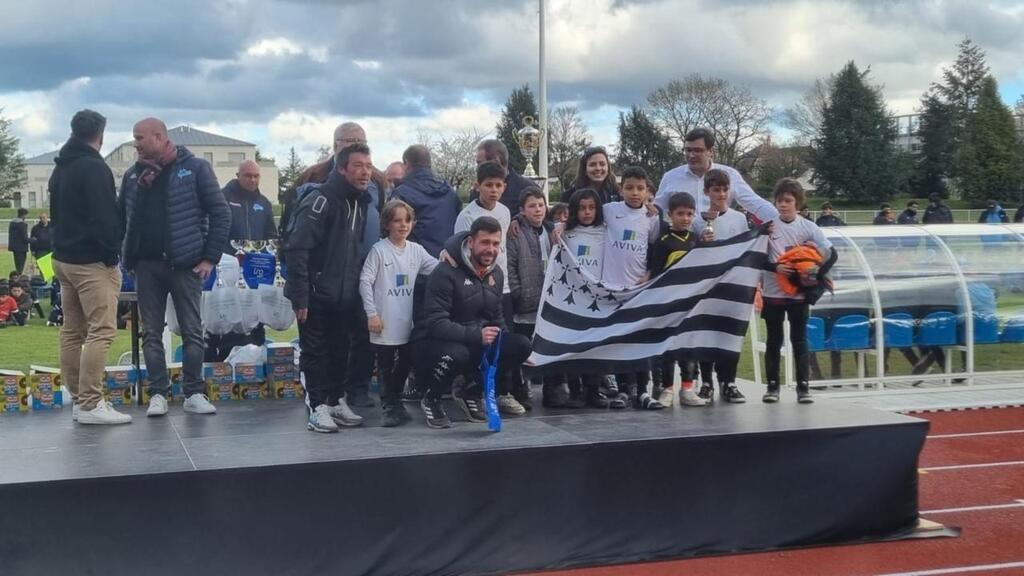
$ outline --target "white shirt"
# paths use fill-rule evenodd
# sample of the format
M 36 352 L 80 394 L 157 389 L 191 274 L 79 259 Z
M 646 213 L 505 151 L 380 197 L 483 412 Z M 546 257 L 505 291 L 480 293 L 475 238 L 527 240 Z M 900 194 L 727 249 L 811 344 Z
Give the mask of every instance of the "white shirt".
M 687 163 L 664 173 L 654 200 L 668 214 L 668 197 L 677 192 L 688 192 L 695 198 L 698 216 L 710 208 L 710 200 L 704 192 L 703 176 L 698 176 L 691 171 Z M 759 196 L 745 181 L 738 171 L 729 166 L 712 163 L 711 169 L 718 169 L 727 173 L 730 179 L 730 195 L 729 202 L 735 201 L 747 211 L 752 213 L 763 222 L 778 220 L 778 211 L 771 202 Z
M 819 227 L 812 222 L 798 215 L 792 222 L 786 222 L 777 218 L 774 223 L 774 231 L 770 237 L 768 255 L 771 262 L 776 262 L 781 255 L 790 249 L 803 244 L 808 241 L 814 242 L 819 252 L 826 257 L 830 255 L 832 246 Z M 764 273 L 763 286 L 763 297 L 770 298 L 796 300 L 804 300 L 803 294 L 789 295 L 782 291 L 776 279 L 776 273 L 773 271 Z
M 743 234 L 749 230 L 748 223 L 745 215 L 736 210 L 731 209 L 719 214 L 713 221 L 712 225 L 715 240 L 725 240 Z M 708 223 L 699 213 L 693 221 L 691 228 L 698 238 L 699 238 L 708 225 Z
M 564 233 L 562 238 L 570 252 L 574 255 L 579 266 L 593 277 L 593 281 L 600 281 L 602 277 L 606 236 L 606 226 L 603 224 L 599 226 L 579 226 Z
M 493 210 L 487 210 L 475 200 L 468 203 L 459 214 L 455 224 L 453 233 L 457 233 L 470 230 L 473 222 L 478 218 L 484 216 L 491 216 L 498 221 L 502 229 L 500 250 L 496 260 L 497 266 L 502 270 L 504 278 L 503 294 L 510 294 L 510 288 L 508 278 L 507 253 L 507 234 L 511 221 L 509 209 L 498 201 Z M 451 255 L 454 259 L 460 255 Z
M 657 214 L 649 216 L 646 206 L 634 209 L 622 202 L 614 202 L 603 205 L 603 215 L 607 230 L 604 252 L 605 264 L 602 271 L 602 281 L 610 285 L 625 287 L 633 287 L 640 283 L 647 271 L 647 255 L 649 245 L 657 240 L 659 230 L 660 220 Z
M 399 248 L 386 238 L 379 241 L 372 246 L 361 272 L 359 289 L 367 317 L 379 316 L 384 327 L 380 334 L 370 333 L 369 337 L 372 344 L 392 346 L 408 344 L 413 322 L 413 292 L 417 276 L 430 274 L 439 262 L 418 243 L 407 241 L 404 248 Z

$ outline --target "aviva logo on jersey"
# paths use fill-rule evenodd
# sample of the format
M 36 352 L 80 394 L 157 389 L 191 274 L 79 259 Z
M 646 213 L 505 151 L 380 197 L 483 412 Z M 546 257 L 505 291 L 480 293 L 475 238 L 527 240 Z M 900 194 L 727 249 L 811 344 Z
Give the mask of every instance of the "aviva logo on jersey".
M 409 284 L 409 274 L 397 274 L 396 279 L 395 286 L 400 287 L 405 286 Z
M 622 241 L 634 241 L 637 239 L 637 235 L 636 231 L 627 229 L 623 231 Z
M 387 293 L 389 297 L 408 297 L 413 295 L 413 290 L 411 286 L 410 274 L 397 274 L 395 277 L 395 282 L 396 288 L 388 289 Z
M 576 257 L 580 257 L 591 256 L 591 247 L 584 245 L 578 245 Z

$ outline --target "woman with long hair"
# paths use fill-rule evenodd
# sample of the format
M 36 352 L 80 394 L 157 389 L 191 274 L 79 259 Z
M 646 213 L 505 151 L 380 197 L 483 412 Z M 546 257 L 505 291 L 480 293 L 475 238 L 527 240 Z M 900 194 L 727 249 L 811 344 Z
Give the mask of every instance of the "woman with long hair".
M 563 198 L 571 198 L 574 192 L 587 188 L 594 190 L 601 200 L 602 205 L 611 202 L 621 201 L 618 184 L 612 170 L 609 155 L 604 147 L 597 146 L 587 148 L 580 159 L 576 179 L 563 196 Z

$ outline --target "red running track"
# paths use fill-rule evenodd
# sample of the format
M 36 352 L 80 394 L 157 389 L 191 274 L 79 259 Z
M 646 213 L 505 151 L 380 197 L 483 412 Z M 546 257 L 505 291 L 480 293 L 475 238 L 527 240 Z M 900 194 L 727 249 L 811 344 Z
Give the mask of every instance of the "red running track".
M 1024 464 L 923 471 L 920 477 L 920 508 L 924 518 L 963 529 L 961 537 L 918 540 L 793 550 L 537 573 L 531 576 L 771 576 L 874 576 L 938 570 L 963 569 L 943 574 L 996 575 L 1024 575 Z M 914 414 L 931 422 L 931 429 L 922 454 L 920 467 L 929 468 L 1024 461 L 1024 433 L 1014 433 L 951 437 L 943 435 L 1024 430 L 1024 408 L 981 410 Z M 999 569 L 969 570 L 965 567 L 1011 564 Z M 979 506 L 1011 506 L 984 510 L 948 511 Z

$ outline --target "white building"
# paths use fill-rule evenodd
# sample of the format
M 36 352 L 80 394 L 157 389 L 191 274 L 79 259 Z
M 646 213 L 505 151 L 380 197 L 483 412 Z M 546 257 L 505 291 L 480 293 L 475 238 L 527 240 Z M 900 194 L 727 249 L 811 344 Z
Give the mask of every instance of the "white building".
M 179 126 L 168 131 L 168 136 L 175 144 L 187 147 L 196 157 L 205 159 L 212 167 L 221 187 L 236 177 L 238 165 L 245 160 L 256 160 L 256 145 L 251 143 L 203 131 L 187 126 Z M 106 161 L 113 171 L 117 188 L 119 189 L 123 175 L 136 162 L 137 156 L 136 151 L 132 142 L 126 142 L 116 148 L 106 156 Z M 277 203 L 279 174 L 275 163 L 270 160 L 260 160 L 259 164 L 261 169 L 260 191 L 273 203 Z
M 32 158 L 26 159 L 24 163 L 27 174 L 26 182 L 20 192 L 20 200 L 16 201 L 16 206 L 28 208 L 41 208 L 49 206 L 48 181 L 55 165 L 54 160 L 60 152 L 55 150 Z

